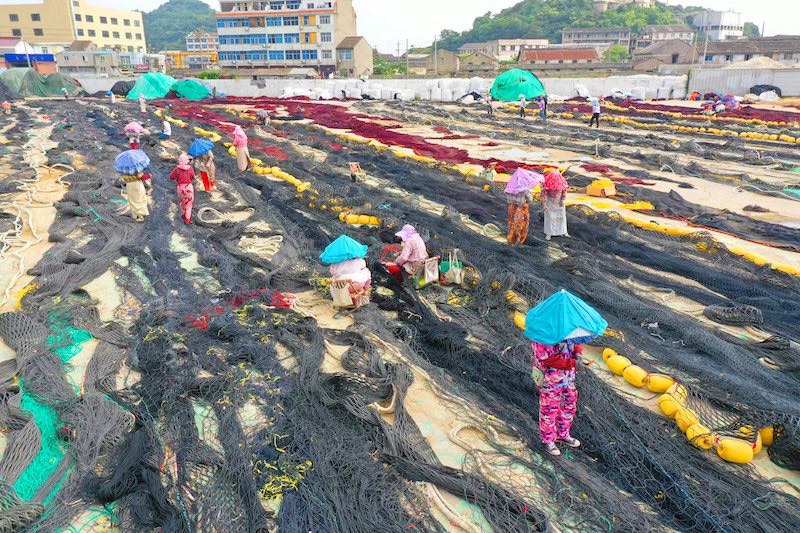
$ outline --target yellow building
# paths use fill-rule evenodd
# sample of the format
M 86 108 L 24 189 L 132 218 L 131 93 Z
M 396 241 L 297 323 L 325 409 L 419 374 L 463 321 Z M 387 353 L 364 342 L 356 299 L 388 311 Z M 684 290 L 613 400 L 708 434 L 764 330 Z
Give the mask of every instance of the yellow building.
M 165 55 L 167 59 L 167 66 L 169 70 L 183 70 L 188 69 L 201 70 L 209 68 L 212 65 L 217 65 L 218 56 L 216 51 L 164 51 L 160 53 Z
M 36 45 L 66 45 L 75 40 L 90 40 L 102 48 L 133 52 L 146 52 L 146 46 L 142 12 L 91 6 L 88 0 L 42 0 L 38 2 L 12 5 L 0 5 L 0 35 L 16 36 Z

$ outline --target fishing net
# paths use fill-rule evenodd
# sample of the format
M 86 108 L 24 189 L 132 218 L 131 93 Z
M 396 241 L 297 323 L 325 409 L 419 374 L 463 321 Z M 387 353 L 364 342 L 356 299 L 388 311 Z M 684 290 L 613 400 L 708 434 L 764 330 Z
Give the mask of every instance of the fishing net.
M 305 193 L 255 174 L 240 174 L 232 158 L 218 156 L 219 195 L 196 194 L 195 211 L 205 210 L 189 228 L 177 219 L 169 155 L 151 157 L 155 188 L 152 214 L 143 225 L 131 221 L 112 169 L 114 156 L 127 147 L 119 126 L 135 118 L 125 109 L 112 119 L 101 107 L 84 109 L 83 130 L 54 129 L 55 156 L 80 150 L 87 164 L 66 178 L 71 189 L 57 204 L 49 251 L 37 265 L 27 265 L 36 282 L 16 311 L 0 315 L 0 336 L 17 355 L 12 365 L 0 363 L 0 423 L 8 436 L 0 466 L 0 531 L 57 531 L 79 523 L 86 531 L 111 526 L 123 531 L 450 531 L 468 517 L 487 531 L 800 531 L 797 494 L 747 466 L 728 464 L 691 444 L 673 422 L 629 399 L 600 368 L 579 371 L 580 409 L 574 430 L 584 446 L 556 461 L 545 455 L 537 435 L 538 396 L 530 378 L 530 348 L 512 318 L 563 287 L 600 310 L 618 336 L 598 338 L 597 347 L 612 347 L 645 369 L 679 378 L 687 406 L 715 433 L 751 439 L 741 428 L 777 427 L 769 458 L 784 468 L 798 468 L 799 430 L 796 318 L 800 312 L 800 285 L 795 277 L 753 265 L 702 233 L 683 239 L 637 229 L 612 216 L 581 207 L 567 209 L 572 238 L 557 249 L 533 233 L 525 245 L 514 249 L 494 239 L 505 225 L 505 199 L 436 162 L 402 160 L 390 151 L 332 137 L 316 127 L 290 122 L 270 126 L 264 138 L 252 134 L 251 155 L 313 184 Z M 335 330 L 323 325 L 289 293 L 326 294 L 318 254 L 342 232 L 367 245 L 375 290 L 371 304 L 352 313 L 353 325 Z M 420 292 L 392 277 L 376 259 L 406 221 L 414 224 L 434 254 L 463 251 L 466 276 L 456 291 L 433 286 Z M 406 144 L 442 160 L 471 161 L 464 150 L 451 149 L 306 101 L 287 105 L 324 126 L 343 120 L 367 136 Z M 449 457 L 434 447 L 431 429 L 417 420 L 410 404 L 423 384 L 455 414 L 451 443 L 476 430 L 486 444 Z M 175 100 L 170 111 L 193 126 L 230 133 L 229 122 L 249 127 L 252 119 Z M 343 226 L 329 206 L 345 206 L 382 219 L 387 227 Z M 713 322 L 762 328 L 767 335 L 740 339 Z M 48 102 L 52 120 L 75 121 L 72 102 Z M 100 289 L 104 299 L 117 298 L 121 304 L 109 312 L 91 283 L 112 278 L 114 289 Z M 358 160 L 371 179 L 359 185 L 349 182 L 348 162 Z M 258 98 L 240 102 L 276 111 L 286 103 Z M 172 141 L 188 147 L 195 132 L 175 127 Z M 694 302 L 693 313 L 675 311 L 675 298 Z M 464 502 L 457 514 L 448 509 L 448 496 Z M 533 228 L 542 215 L 533 208 Z

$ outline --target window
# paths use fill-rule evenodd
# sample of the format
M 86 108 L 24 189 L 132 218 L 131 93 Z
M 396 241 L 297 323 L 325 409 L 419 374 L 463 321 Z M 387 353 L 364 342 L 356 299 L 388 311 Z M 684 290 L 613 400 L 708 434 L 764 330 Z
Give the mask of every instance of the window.
M 332 51 L 330 50 L 322 50 L 322 54 L 321 55 L 323 60 L 328 60 L 332 59 Z
M 102 37 L 107 38 L 109 38 L 109 32 L 107 31 L 102 31 Z
M 725 61 L 729 62 L 732 61 L 733 61 L 733 55 L 728 54 L 728 55 L 725 56 Z
M 323 15 L 319 17 L 319 24 L 324 25 L 328 25 L 331 23 L 331 19 L 330 15 Z
M 340 61 L 351 61 L 353 58 L 353 50 L 351 49 L 342 49 L 338 50 L 338 57 Z
M 792 53 L 784 53 L 783 55 L 783 59 L 786 60 L 792 59 L 793 55 Z
M 268 27 L 275 27 L 282 26 L 283 22 L 283 18 L 281 17 L 269 17 L 266 19 L 266 23 Z
M 270 10 L 277 11 L 282 10 L 284 5 L 284 1 L 271 1 L 270 4 Z
M 749 60 L 753 58 L 753 54 L 746 54 L 745 56 L 745 60 Z
M 128 32 L 126 33 L 125 34 L 125 38 L 128 40 L 132 40 L 132 33 Z
M 77 29 L 76 31 L 78 36 L 84 36 L 84 30 L 82 29 Z
M 85 15 L 85 18 L 86 22 L 93 23 L 94 21 L 94 19 L 92 15 Z
M 138 33 L 136 33 L 135 36 L 136 40 L 142 40 L 142 34 Z
M 134 20 L 134 26 L 136 27 L 140 27 L 141 23 L 139 20 Z
M 288 0 L 286 3 L 286 9 L 291 10 L 299 10 L 300 8 L 300 1 L 298 0 Z
M 80 7 L 80 4 L 78 0 L 73 0 L 72 4 L 74 8 L 75 7 Z
M 674 64 L 678 64 L 679 58 L 679 54 L 672 54 L 672 59 L 671 63 Z
M 17 14 L 9 14 L 9 18 L 11 22 L 18 22 L 19 20 L 19 18 Z
M 113 38 L 118 39 L 120 38 L 120 33 L 115 31 L 115 32 L 112 33 Z
M 305 60 L 314 60 L 318 59 L 318 51 L 316 50 L 303 50 L 302 53 L 302 58 Z
M 283 51 L 270 51 L 269 54 L 269 59 L 272 60 L 284 60 L 285 56 Z
M 32 13 L 31 16 L 31 20 L 34 21 L 41 21 L 41 19 L 40 14 L 36 13 Z
M 707 62 L 712 62 L 713 60 L 713 55 L 709 54 L 707 56 L 706 54 L 704 61 Z
M 293 17 L 283 17 L 283 25 L 286 26 L 298 26 L 299 24 L 299 17 L 295 16 Z
M 310 23 L 310 17 L 308 16 L 303 16 L 303 25 L 309 25 Z
M 332 42 L 332 34 L 329 32 L 324 32 L 320 34 L 320 42 L 323 43 L 328 43 Z
M 132 46 L 128 46 L 127 49 L 127 51 L 132 53 L 133 51 L 134 53 L 134 47 Z
M 298 50 L 288 50 L 290 51 L 286 51 L 286 59 L 289 60 L 299 60 L 301 57 L 301 52 Z
M 217 27 L 220 28 L 224 28 L 225 26 L 225 21 L 221 20 L 218 20 L 217 23 Z
M 12 36 L 17 37 L 21 37 L 21 30 L 19 29 L 12 29 Z
M 247 60 L 259 60 L 263 59 L 263 56 L 261 52 L 247 52 L 245 56 Z
M 245 35 L 243 39 L 245 44 L 266 44 L 267 40 L 266 35 L 262 34 L 260 35 Z
M 80 22 L 82 19 L 81 15 L 79 14 L 75 14 L 75 21 L 76 21 Z
M 275 44 L 282 43 L 284 42 L 282 34 L 268 34 L 267 37 L 267 42 L 270 44 Z
M 33 31 L 33 35 L 36 36 L 43 36 L 44 34 L 42 29 L 40 28 L 34 28 Z
M 116 18 L 111 18 L 110 20 L 112 25 L 117 25 L 118 23 L 118 19 Z
M 300 43 L 300 34 L 298 33 L 286 33 L 288 34 L 284 34 L 284 42 L 287 43 Z
M 123 22 L 124 26 L 130 26 L 130 20 L 128 19 L 123 19 Z
M 101 16 L 100 19 L 100 23 L 105 24 L 109 23 L 107 17 Z
M 90 37 L 95 37 L 96 35 L 96 31 L 91 29 L 90 28 L 87 32 L 87 35 Z

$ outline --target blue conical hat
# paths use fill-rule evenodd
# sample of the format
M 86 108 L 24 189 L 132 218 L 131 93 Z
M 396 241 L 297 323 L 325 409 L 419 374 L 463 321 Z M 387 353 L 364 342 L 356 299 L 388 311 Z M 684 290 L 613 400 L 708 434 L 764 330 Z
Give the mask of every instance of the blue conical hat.
M 325 264 L 335 264 L 346 260 L 366 257 L 368 246 L 364 245 L 345 235 L 342 235 L 328 245 L 320 256 L 320 261 Z
M 581 299 L 565 290 L 560 290 L 530 310 L 526 317 L 526 324 L 525 335 L 530 339 L 543 345 L 553 345 L 566 340 L 580 343 L 587 342 L 594 338 L 603 334 L 609 325 L 597 311 Z

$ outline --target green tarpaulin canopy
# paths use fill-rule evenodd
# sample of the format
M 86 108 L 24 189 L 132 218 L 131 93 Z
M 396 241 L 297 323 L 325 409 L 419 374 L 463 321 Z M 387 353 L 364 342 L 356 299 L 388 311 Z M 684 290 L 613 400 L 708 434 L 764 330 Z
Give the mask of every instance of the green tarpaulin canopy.
M 126 98 L 130 100 L 137 100 L 141 95 L 146 99 L 153 99 L 164 98 L 176 82 L 176 80 L 170 76 L 160 73 L 150 73 L 142 75 L 138 80 L 128 94 Z
M 198 101 L 209 97 L 210 93 L 206 86 L 194 79 L 184 79 L 175 83 L 172 88 L 176 93 L 179 96 L 191 101 Z
M 536 75 L 528 71 L 517 69 L 512 69 L 501 74 L 496 78 L 491 90 L 491 95 L 494 99 L 507 102 L 519 100 L 520 96 L 523 95 L 529 100 L 547 94 L 543 85 Z
M 55 73 L 48 75 L 42 75 L 32 69 L 26 68 L 10 68 L 0 74 L 0 81 L 9 89 L 17 94 L 28 97 L 44 97 L 63 96 L 65 88 L 69 96 L 77 96 L 82 90 L 79 84 L 73 79 L 61 73 Z

